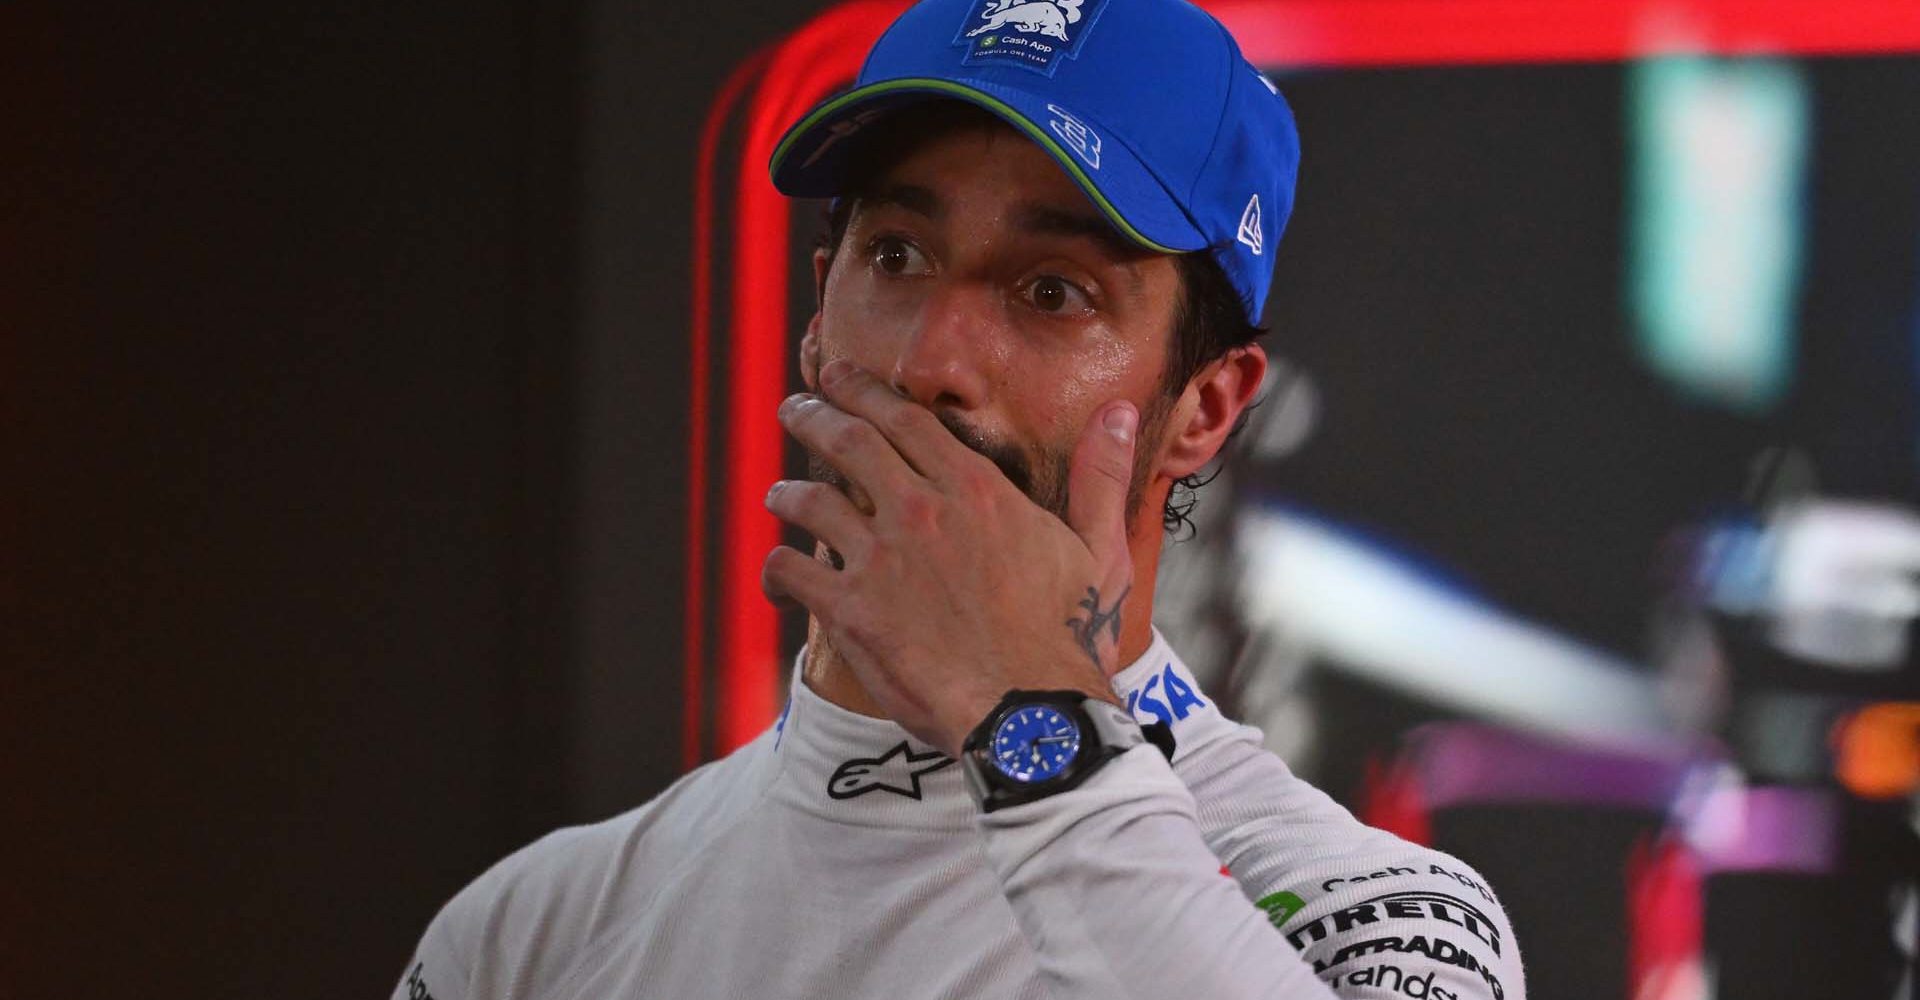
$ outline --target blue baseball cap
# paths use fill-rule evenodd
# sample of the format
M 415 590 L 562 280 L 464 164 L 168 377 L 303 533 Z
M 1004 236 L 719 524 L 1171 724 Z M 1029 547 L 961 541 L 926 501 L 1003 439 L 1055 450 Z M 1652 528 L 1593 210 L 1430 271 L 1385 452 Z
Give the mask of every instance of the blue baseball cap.
M 853 88 L 814 107 L 787 131 L 772 154 L 770 169 L 775 187 L 791 197 L 841 196 L 860 131 L 900 107 L 935 99 L 957 99 L 987 109 L 1045 148 L 1127 240 L 1164 254 L 1208 249 L 1239 294 L 1248 322 L 1258 326 L 1271 282 L 1273 254 L 1292 208 L 1299 156 L 1298 136 L 1291 111 L 1273 84 L 1246 61 L 1229 32 L 1210 15 L 1183 0 L 922 0 L 897 18 L 870 51 Z

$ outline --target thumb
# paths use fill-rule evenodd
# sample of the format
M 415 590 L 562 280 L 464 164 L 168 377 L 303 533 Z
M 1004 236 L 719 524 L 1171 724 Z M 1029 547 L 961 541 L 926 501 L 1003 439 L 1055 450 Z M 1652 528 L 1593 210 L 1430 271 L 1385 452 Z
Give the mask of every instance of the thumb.
M 1067 524 L 1080 536 L 1102 568 L 1124 559 L 1127 547 L 1126 505 L 1131 479 L 1138 415 L 1132 404 L 1118 400 L 1096 410 L 1075 449 L 1070 467 Z

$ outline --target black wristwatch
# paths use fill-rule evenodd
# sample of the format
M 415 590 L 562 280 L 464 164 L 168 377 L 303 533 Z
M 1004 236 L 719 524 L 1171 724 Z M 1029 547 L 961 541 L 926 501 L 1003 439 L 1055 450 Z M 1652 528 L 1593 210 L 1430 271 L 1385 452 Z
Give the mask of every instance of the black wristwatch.
M 1075 787 L 1113 758 L 1145 742 L 1153 742 L 1170 761 L 1174 752 L 1171 729 L 1160 722 L 1143 728 L 1125 709 L 1081 691 L 1013 691 L 1009 692 L 963 742 L 961 761 L 970 792 L 984 812 L 1031 802 Z

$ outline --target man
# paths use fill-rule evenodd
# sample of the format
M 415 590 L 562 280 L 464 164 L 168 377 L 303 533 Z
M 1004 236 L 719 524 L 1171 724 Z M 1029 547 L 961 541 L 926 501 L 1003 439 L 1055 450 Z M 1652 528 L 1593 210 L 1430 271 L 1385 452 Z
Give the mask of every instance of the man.
M 874 48 L 855 88 L 796 123 L 773 157 L 774 182 L 790 194 L 839 196 L 815 269 L 819 299 L 801 346 L 807 391 L 783 403 L 779 419 L 816 459 L 813 481 L 774 484 L 767 507 L 820 541 L 813 557 L 782 546 L 765 563 L 767 593 L 806 606 L 811 626 L 786 712 L 763 737 L 624 817 L 556 833 L 503 861 L 456 897 L 431 924 L 395 995 L 410 997 L 1303 997 L 1522 998 L 1517 946 L 1498 901 L 1466 865 L 1362 825 L 1260 748 L 1258 733 L 1225 720 L 1149 622 L 1168 494 L 1218 452 L 1259 386 L 1267 362 L 1253 342 L 1292 191 L 1298 146 L 1287 106 L 1212 18 L 1179 0 L 928 0 L 904 13 Z

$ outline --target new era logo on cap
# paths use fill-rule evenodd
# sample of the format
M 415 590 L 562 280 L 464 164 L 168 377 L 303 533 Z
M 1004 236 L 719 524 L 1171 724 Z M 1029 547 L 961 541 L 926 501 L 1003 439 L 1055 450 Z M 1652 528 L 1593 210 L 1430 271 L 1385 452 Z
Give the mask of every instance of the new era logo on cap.
M 1257 256 L 1263 254 L 1263 234 L 1261 208 L 1258 193 L 1252 196 L 1242 213 L 1238 226 L 1237 241 L 1247 246 Z

